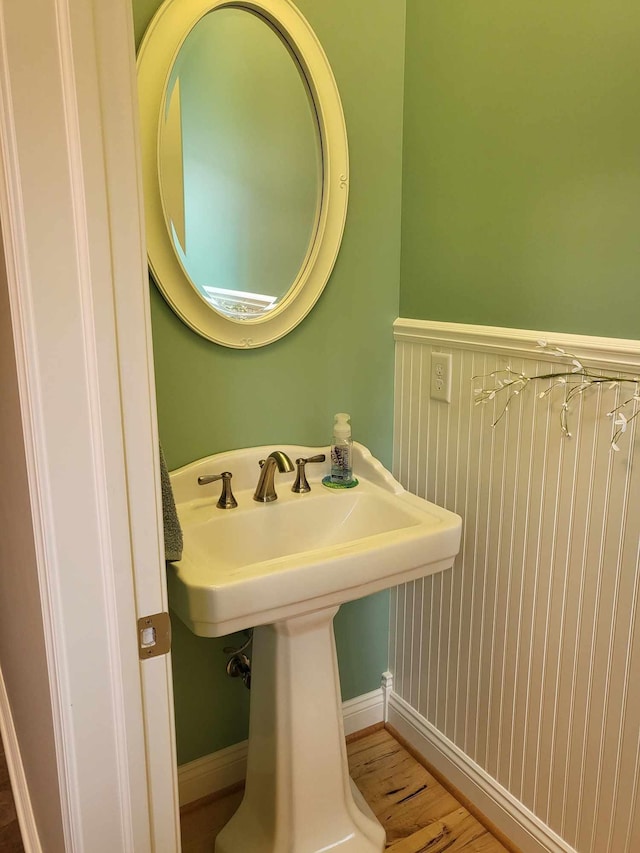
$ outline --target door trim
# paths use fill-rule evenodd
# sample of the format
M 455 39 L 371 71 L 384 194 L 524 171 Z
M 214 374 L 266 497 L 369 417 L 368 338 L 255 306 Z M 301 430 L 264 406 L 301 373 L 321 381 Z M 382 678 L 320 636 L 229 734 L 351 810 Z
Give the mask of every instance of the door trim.
M 66 850 L 71 851 L 176 851 L 180 849 L 170 656 L 140 663 L 137 652 L 136 616 L 166 608 L 149 302 L 144 243 L 135 93 L 135 67 L 131 10 L 126 0 L 115 0 L 107 5 L 94 0 L 35 0 L 30 4 L 0 3 L 0 37 L 4 64 L 0 111 L 0 206 L 38 573 Z

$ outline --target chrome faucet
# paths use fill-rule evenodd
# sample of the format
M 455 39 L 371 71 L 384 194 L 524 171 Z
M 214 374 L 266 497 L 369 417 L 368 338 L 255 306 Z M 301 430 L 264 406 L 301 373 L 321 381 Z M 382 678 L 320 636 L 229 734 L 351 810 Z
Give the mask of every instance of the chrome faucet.
M 272 502 L 277 499 L 277 495 L 275 491 L 274 480 L 276 468 L 279 472 L 283 473 L 292 471 L 294 466 L 287 454 L 279 450 L 275 450 L 268 456 L 266 460 L 260 460 L 261 471 L 258 483 L 254 494 L 253 499 L 260 502 Z

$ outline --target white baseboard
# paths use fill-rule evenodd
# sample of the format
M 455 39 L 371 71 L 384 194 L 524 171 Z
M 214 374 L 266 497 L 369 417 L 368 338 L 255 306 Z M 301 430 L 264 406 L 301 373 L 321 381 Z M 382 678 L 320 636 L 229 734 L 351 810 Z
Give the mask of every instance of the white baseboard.
M 347 736 L 373 725 L 384 721 L 384 698 L 383 687 L 343 702 L 343 711 L 344 731 Z
M 247 740 L 178 767 L 179 802 L 181 806 L 195 801 L 244 780 L 246 774 L 247 752 Z M 374 724 L 384 722 L 384 696 L 383 687 L 342 703 L 345 735 L 349 735 Z
M 24 846 L 26 853 L 43 853 L 36 824 L 17 738 L 2 672 L 0 670 L 0 734 L 4 747 L 6 761 L 12 788 L 13 797 Z
M 244 780 L 246 773 L 248 740 L 239 743 L 207 755 L 178 767 L 178 779 L 179 801 L 180 806 L 193 802 Z
M 399 696 L 393 692 L 389 700 L 387 721 L 421 756 L 439 772 L 509 839 L 525 853 L 576 853 L 576 851 L 502 786 Z

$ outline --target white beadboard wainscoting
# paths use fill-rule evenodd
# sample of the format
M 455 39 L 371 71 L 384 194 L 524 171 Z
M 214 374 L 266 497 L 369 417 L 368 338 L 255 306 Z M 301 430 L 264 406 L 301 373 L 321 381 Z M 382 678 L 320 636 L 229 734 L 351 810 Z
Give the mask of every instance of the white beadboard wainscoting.
M 452 570 L 398 588 L 392 593 L 390 663 L 395 682 L 388 720 L 525 851 L 577 851 L 581 853 L 634 853 L 640 849 L 640 633 L 637 622 L 640 575 L 640 462 L 635 420 L 631 422 L 617 453 L 611 451 L 612 419 L 605 414 L 623 401 L 624 390 L 607 386 L 589 390 L 571 404 L 568 439 L 560 431 L 561 396 L 537 397 L 547 385 L 530 386 L 511 403 L 508 414 L 491 428 L 502 407 L 499 398 L 476 407 L 474 391 L 481 383 L 472 379 L 507 366 L 530 375 L 561 369 L 562 362 L 536 348 L 540 337 L 577 355 L 585 365 L 607 374 L 640 375 L 640 342 L 400 319 L 395 323 L 396 351 L 394 473 L 407 489 L 462 515 L 464 524 L 461 552 Z M 430 400 L 431 351 L 452 353 L 452 403 Z

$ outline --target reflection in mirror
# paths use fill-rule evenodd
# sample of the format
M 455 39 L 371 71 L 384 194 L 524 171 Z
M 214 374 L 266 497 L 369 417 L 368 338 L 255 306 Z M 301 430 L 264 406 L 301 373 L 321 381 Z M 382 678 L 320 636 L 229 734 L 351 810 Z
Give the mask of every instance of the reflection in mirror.
M 234 319 L 254 319 L 273 310 L 288 293 L 305 266 L 316 232 L 321 200 L 322 162 L 318 121 L 304 75 L 286 43 L 266 19 L 248 9 L 224 7 L 205 14 L 188 34 L 174 63 L 166 89 L 159 131 L 158 163 L 164 219 L 177 256 L 191 284 L 202 299 L 222 314 Z

